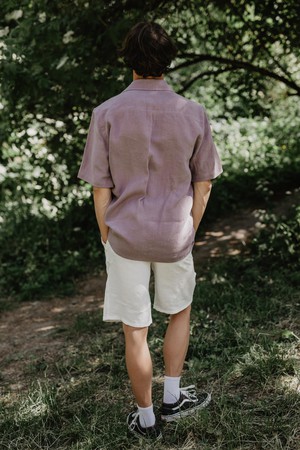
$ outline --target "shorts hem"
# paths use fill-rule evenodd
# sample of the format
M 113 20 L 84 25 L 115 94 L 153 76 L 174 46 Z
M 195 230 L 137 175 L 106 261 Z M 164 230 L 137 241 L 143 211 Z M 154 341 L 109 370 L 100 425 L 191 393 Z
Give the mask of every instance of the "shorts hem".
M 166 314 L 171 315 L 176 314 L 182 311 L 192 304 L 193 300 L 190 301 L 182 307 L 178 308 L 175 310 L 170 311 L 166 311 L 157 307 L 154 304 L 153 308 L 157 311 Z
M 120 322 L 126 325 L 137 328 L 144 328 L 149 326 L 152 324 L 152 320 L 148 321 L 146 324 L 142 324 L 142 325 L 134 323 L 130 323 L 130 321 L 124 320 L 120 318 L 103 318 L 103 321 L 108 322 Z

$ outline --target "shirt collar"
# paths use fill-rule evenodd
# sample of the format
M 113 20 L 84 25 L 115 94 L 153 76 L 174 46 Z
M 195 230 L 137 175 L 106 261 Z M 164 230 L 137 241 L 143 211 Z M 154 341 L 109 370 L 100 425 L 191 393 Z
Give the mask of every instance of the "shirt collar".
M 157 90 L 169 91 L 173 91 L 173 90 L 169 84 L 163 79 L 137 79 L 139 80 L 134 80 L 125 90 L 125 91 L 134 90 L 159 91 Z

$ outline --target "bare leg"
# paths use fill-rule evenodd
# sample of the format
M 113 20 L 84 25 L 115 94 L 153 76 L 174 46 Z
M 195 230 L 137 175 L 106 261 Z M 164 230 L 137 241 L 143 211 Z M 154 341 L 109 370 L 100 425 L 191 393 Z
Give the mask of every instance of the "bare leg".
M 126 351 L 125 351 L 127 371 L 131 382 L 133 393 L 136 399 L 137 404 L 141 407 L 148 407 L 152 405 L 152 362 L 147 342 L 148 327 L 140 328 L 133 327 L 123 324 L 123 328 L 125 336 Z
M 165 366 L 165 375 L 172 377 L 180 377 L 182 370 L 189 344 L 190 326 L 190 316 L 191 306 L 190 306 L 176 314 L 170 316 L 170 320 L 164 340 L 164 345 L 163 349 Z

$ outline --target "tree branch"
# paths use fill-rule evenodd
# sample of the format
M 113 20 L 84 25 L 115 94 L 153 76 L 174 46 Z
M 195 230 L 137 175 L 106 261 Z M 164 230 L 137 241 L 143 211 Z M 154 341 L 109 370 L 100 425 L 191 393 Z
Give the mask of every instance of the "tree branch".
M 198 74 L 189 80 L 178 92 L 178 94 L 183 94 L 193 83 L 199 79 L 204 77 L 207 76 L 215 75 L 215 76 L 221 73 L 223 73 L 227 71 L 232 71 L 232 70 L 231 66 L 230 68 L 226 68 L 217 70 L 214 70 L 202 72 Z
M 291 76 L 288 72 L 276 58 L 271 54 L 270 49 L 266 47 L 263 43 L 261 39 L 261 35 L 266 31 L 261 29 L 257 32 L 253 28 L 251 21 L 246 21 L 243 14 L 237 7 L 237 6 L 230 1 L 229 0 L 229 4 L 232 10 L 247 27 L 249 31 L 250 30 L 251 30 L 254 40 L 256 39 L 262 44 L 258 47 L 267 54 L 280 69 L 290 82 L 294 82 Z M 256 50 L 258 50 L 257 47 Z
M 296 83 L 281 75 L 279 75 L 265 68 L 257 66 L 247 61 L 245 61 L 216 56 L 208 54 L 182 53 L 178 56 L 181 58 L 194 58 L 191 60 L 187 60 L 173 68 L 169 71 L 176 71 L 182 68 L 191 66 L 204 61 L 212 61 L 231 66 L 231 70 L 238 69 L 244 69 L 253 72 L 259 73 L 263 75 L 274 79 L 283 83 L 287 86 L 295 90 L 300 97 L 300 87 Z

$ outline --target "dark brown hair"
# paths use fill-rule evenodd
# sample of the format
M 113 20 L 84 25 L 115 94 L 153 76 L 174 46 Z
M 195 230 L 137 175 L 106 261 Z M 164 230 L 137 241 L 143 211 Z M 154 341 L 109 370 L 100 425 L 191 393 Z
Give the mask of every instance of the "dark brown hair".
M 146 77 L 151 76 L 157 77 L 160 76 L 167 71 L 173 59 L 175 58 L 177 51 L 176 47 L 172 39 L 160 25 L 154 22 L 140 22 L 133 27 L 128 33 L 124 39 L 122 47 L 118 53 L 124 58 L 125 64 L 136 72 L 140 76 Z

